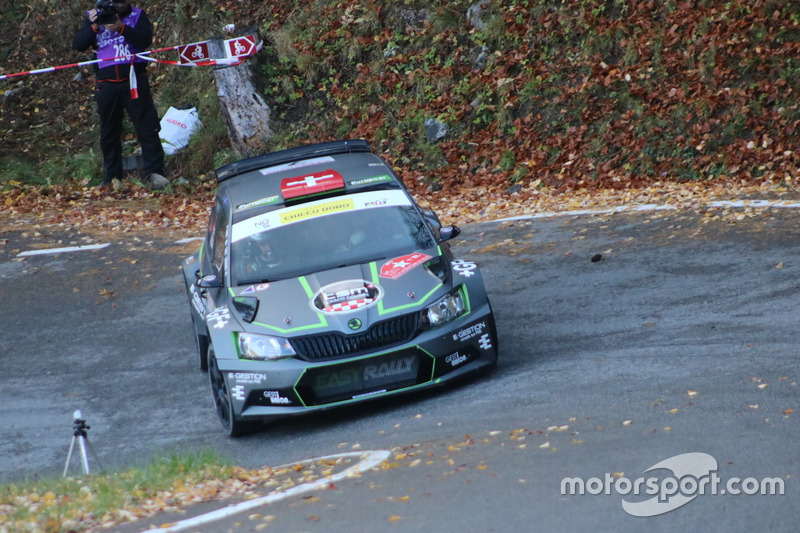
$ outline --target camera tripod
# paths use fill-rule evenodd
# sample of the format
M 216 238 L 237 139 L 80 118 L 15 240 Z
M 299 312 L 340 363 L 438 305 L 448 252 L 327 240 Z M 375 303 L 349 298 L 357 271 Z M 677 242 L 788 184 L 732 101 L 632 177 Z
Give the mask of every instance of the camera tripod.
M 99 465 L 99 460 L 91 445 L 88 440 L 87 430 L 91 428 L 83 418 L 80 410 L 76 410 L 74 413 L 73 434 L 63 474 L 63 477 L 67 477 L 67 475 L 71 461 L 76 441 L 79 445 L 84 476 L 90 474 L 89 460 L 87 452 L 87 447 L 91 452 Z

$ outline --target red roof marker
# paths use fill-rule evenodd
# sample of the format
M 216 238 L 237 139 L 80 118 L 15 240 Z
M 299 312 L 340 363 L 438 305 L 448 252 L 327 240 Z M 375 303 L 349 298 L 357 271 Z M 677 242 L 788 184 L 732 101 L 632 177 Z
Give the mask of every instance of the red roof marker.
M 306 196 L 314 195 L 345 188 L 345 184 L 342 176 L 337 172 L 331 169 L 304 176 L 300 176 L 289 178 L 284 178 L 281 182 L 281 192 L 285 200 Z

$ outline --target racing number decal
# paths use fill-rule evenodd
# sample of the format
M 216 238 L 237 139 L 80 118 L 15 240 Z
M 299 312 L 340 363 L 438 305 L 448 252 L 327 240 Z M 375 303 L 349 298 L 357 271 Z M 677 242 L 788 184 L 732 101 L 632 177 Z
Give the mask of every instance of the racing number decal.
M 474 275 L 477 268 L 476 263 L 470 261 L 458 260 L 454 260 L 452 263 L 452 268 L 461 275 L 465 277 L 470 277 Z
M 225 327 L 230 320 L 230 311 L 226 306 L 217 308 L 207 315 L 206 319 L 210 322 L 214 322 L 212 326 L 216 329 L 221 329 Z

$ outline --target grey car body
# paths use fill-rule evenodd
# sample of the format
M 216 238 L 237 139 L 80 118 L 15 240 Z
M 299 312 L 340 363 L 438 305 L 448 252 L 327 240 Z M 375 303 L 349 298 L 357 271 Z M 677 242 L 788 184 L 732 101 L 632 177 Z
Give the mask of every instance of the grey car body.
M 476 263 L 454 258 L 447 241 L 459 233 L 457 226 L 442 227 L 434 212 L 421 210 L 394 171 L 360 139 L 303 146 L 250 158 L 217 169 L 218 190 L 210 216 L 208 231 L 200 250 L 182 263 L 201 369 L 209 371 L 212 396 L 224 430 L 233 437 L 251 430 L 254 422 L 298 414 L 436 386 L 496 366 L 498 339 L 490 304 Z

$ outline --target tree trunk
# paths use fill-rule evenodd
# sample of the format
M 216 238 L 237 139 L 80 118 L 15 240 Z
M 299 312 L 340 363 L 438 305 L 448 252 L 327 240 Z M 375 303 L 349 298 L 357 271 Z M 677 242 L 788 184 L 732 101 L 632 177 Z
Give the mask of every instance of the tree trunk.
M 270 125 L 270 110 L 254 83 L 253 71 L 256 66 L 256 55 L 235 66 L 214 66 L 214 74 L 221 111 L 225 119 L 232 146 L 240 157 L 249 157 L 261 153 L 265 142 L 273 134 Z M 222 58 L 226 56 L 224 40 L 210 38 L 208 42 L 211 57 Z M 256 28 L 246 34 L 255 35 L 255 42 L 261 41 Z

